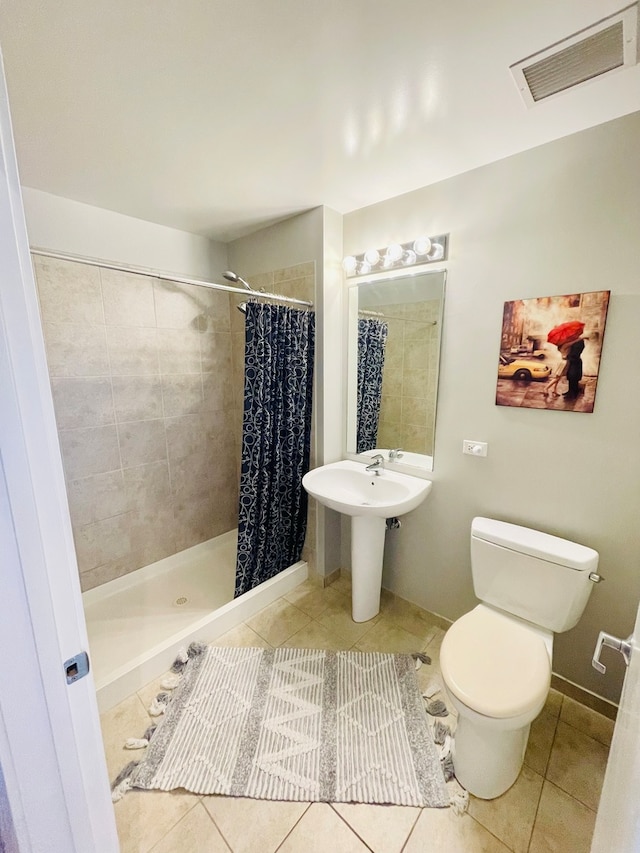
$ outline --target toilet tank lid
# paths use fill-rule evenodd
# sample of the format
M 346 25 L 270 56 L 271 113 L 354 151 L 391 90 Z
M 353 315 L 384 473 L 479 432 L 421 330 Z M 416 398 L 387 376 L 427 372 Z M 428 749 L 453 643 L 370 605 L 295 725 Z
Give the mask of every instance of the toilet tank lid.
M 593 572 L 597 569 L 599 554 L 594 549 L 539 531 L 513 524 L 483 517 L 475 517 L 472 523 L 472 538 L 480 539 L 506 548 L 576 570 Z

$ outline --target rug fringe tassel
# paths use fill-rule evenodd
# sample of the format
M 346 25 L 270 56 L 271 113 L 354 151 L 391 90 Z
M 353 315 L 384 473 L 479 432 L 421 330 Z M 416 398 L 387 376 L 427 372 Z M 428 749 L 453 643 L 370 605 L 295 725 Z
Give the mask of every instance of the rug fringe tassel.
M 148 710 L 149 715 L 155 717 L 164 714 L 171 698 L 169 691 L 175 690 L 182 680 L 183 671 L 189 659 L 202 654 L 207 648 L 206 643 L 192 642 L 187 650 L 180 650 L 168 674 L 161 680 L 160 685 L 164 690 L 156 695 Z M 131 777 L 135 768 L 139 762 L 133 761 L 127 764 L 113 782 L 111 789 L 113 802 L 118 802 L 132 787 Z M 129 738 L 125 741 L 124 748 L 130 750 L 144 749 L 148 746 L 158 727 L 158 723 L 152 723 L 145 731 L 141 738 Z
M 127 749 L 132 750 L 144 748 L 148 747 L 149 741 L 143 738 L 129 738 L 125 741 L 124 748 Z
M 454 779 L 446 785 L 449 792 L 451 808 L 456 815 L 461 816 L 465 814 L 468 810 L 469 804 L 469 793 Z
M 430 679 L 427 683 L 423 691 L 422 695 L 425 700 L 427 699 L 431 700 L 438 694 L 442 692 L 442 688 L 438 681 L 434 679 Z
M 207 644 L 197 641 L 193 641 L 186 650 L 184 649 L 180 649 L 174 662 L 171 667 L 171 673 L 181 675 L 189 659 L 203 654 L 207 648 Z
M 185 649 L 181 649 L 178 653 L 176 658 L 173 663 L 171 667 L 171 672 L 175 674 L 181 674 L 188 660 L 188 654 Z
M 426 703 L 426 709 L 428 714 L 435 717 L 441 717 L 448 716 L 449 712 L 444 701 L 438 699 L 433 701 Z
M 144 748 L 148 746 L 157 728 L 157 724 L 154 723 L 148 727 L 141 738 L 128 738 L 125 743 L 124 748 L 127 749 L 137 749 Z
M 431 658 L 424 653 L 420 652 L 416 652 L 411 655 L 415 662 L 415 666 L 416 670 L 420 669 L 422 663 L 431 664 Z
M 121 800 L 125 795 L 132 788 L 131 779 L 126 779 L 117 786 L 112 789 L 111 796 L 112 802 L 117 802 Z
M 112 784 L 111 791 L 111 797 L 113 802 L 117 802 L 132 788 L 132 782 L 131 778 L 134 771 L 138 765 L 138 761 L 130 761 L 117 776 Z
M 456 815 L 460 816 L 468 812 L 469 800 L 469 794 L 456 779 L 452 755 L 452 743 L 453 739 L 452 728 L 438 718 L 450 714 L 444 700 L 427 701 L 441 691 L 441 686 L 435 678 L 428 683 L 423 695 L 427 712 L 430 716 L 429 725 L 433 739 L 438 751 L 443 774 L 450 800 L 450 807 Z M 452 721 L 455 729 L 455 717 Z
M 181 675 L 178 673 L 171 673 L 162 679 L 160 683 L 160 687 L 165 690 L 172 690 L 177 687 L 181 680 Z
M 452 742 L 451 731 L 449 727 L 439 719 L 429 720 L 429 724 L 431 731 L 433 741 L 437 748 L 440 761 L 443 766 L 443 771 L 447 780 L 444 762 L 451 760 L 451 746 Z
M 155 698 L 149 707 L 148 712 L 151 716 L 156 717 L 164 714 L 170 699 L 170 694 L 166 692 L 160 692 Z
M 199 642 L 194 640 L 190 645 L 187 652 L 189 658 L 193 658 L 201 655 L 205 653 L 208 647 L 206 643 Z
M 143 733 L 143 738 L 149 742 L 157 729 L 157 724 L 153 723 L 146 729 L 144 735 Z
M 446 738 L 450 736 L 450 730 L 448 726 L 439 719 L 437 719 L 430 723 L 432 730 L 433 741 L 440 746 L 444 745 L 446 741 Z
M 438 746 L 439 757 L 441 762 L 449 756 L 451 752 L 451 748 L 452 740 L 450 735 L 447 735 L 442 745 Z
M 446 783 L 453 780 L 455 775 L 454 770 L 453 761 L 450 753 L 441 760 L 441 764 Z

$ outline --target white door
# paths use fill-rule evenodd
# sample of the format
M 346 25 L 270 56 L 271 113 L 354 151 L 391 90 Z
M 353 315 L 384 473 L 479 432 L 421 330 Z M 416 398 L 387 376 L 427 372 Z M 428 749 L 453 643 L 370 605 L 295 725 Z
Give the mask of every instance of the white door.
M 599 807 L 591 851 L 597 853 L 638 853 L 640 849 L 640 632 L 640 606 L 633 634 L 630 639 L 631 651 L 630 663 L 626 674 Z
M 11 826 L 19 851 L 38 853 L 115 853 L 119 849 L 101 740 L 95 692 L 92 675 L 67 685 L 63 663 L 88 647 L 82 604 L 36 295 L 23 212 L 3 70 L 0 62 L 0 768 L 3 781 L 0 796 L 3 828 Z

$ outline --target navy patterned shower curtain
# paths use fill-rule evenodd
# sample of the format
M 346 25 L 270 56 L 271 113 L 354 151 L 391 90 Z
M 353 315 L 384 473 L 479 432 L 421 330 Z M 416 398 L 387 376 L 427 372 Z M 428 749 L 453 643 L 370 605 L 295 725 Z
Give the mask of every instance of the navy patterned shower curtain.
M 387 324 L 377 319 L 358 319 L 357 419 L 357 452 L 361 453 L 376 448 L 380 410 L 385 350 L 388 328 Z
M 240 483 L 237 566 L 235 597 L 253 588 L 299 560 L 306 532 L 307 496 L 301 481 L 309 466 L 315 326 L 314 313 L 270 304 L 248 303 L 246 313 L 245 378 L 241 477 Z

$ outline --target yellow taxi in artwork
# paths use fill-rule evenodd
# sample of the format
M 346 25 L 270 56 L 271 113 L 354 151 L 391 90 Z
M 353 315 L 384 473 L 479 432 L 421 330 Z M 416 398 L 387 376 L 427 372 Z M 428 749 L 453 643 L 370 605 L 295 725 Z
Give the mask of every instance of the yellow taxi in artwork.
M 540 380 L 546 380 L 550 375 L 551 369 L 548 365 L 536 360 L 520 358 L 512 358 L 508 356 L 501 355 L 498 370 L 498 378 L 510 378 L 523 381 Z

